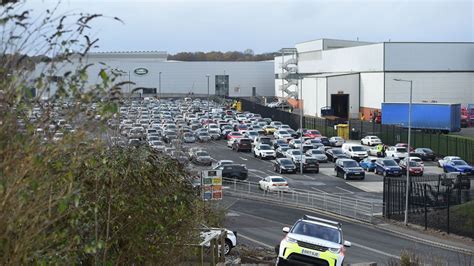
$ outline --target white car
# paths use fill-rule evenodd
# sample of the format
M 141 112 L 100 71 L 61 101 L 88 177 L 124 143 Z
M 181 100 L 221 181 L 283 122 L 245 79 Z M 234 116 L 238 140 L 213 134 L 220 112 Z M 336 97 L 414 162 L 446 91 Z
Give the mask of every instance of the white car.
M 259 188 L 262 190 L 270 192 L 275 191 L 289 191 L 289 188 L 288 183 L 285 178 L 284 178 L 280 176 L 268 176 L 259 181 Z
M 227 255 L 230 253 L 231 249 L 235 247 L 237 244 L 237 234 L 235 231 L 231 231 L 226 229 L 223 229 L 226 231 L 226 235 L 224 249 L 224 254 Z M 215 234 L 220 234 L 220 233 L 222 229 L 220 228 L 207 228 L 209 227 L 203 225 L 202 227 L 203 227 L 200 232 L 200 236 L 202 240 L 205 240 Z M 206 247 L 210 247 L 210 241 L 209 241 L 203 245 Z
M 390 146 L 392 147 L 388 147 L 385 152 L 387 158 L 388 157 L 389 157 L 397 159 L 397 158 L 401 160 L 402 159 L 406 158 L 408 155 L 407 149 L 404 147 L 400 147 Z
M 304 156 L 299 149 L 290 149 L 286 151 L 286 157 L 292 160 L 295 164 L 299 163 L 303 158 L 304 160 Z
M 247 131 L 244 135 L 246 135 L 244 136 L 252 140 L 253 143 L 255 140 L 259 135 L 257 131 L 253 130 L 251 130 Z
M 438 165 L 439 167 L 443 167 L 445 163 L 447 163 L 453 160 L 461 160 L 461 158 L 457 156 L 447 156 L 439 160 L 438 161 Z
M 334 137 L 331 137 L 329 140 L 329 141 L 331 145 L 331 146 L 336 147 L 341 147 L 345 142 L 345 140 L 341 137 L 337 137 L 338 136 Z
M 289 141 L 289 146 L 295 149 L 299 149 L 301 147 L 302 143 L 303 142 L 299 139 L 291 139 L 293 140 Z
M 369 148 L 368 152 L 369 156 L 377 156 L 378 158 L 379 154 L 379 150 L 377 146 L 373 146 Z
M 382 141 L 376 136 L 367 136 L 361 139 L 361 144 L 364 145 L 372 146 L 375 145 L 382 144 Z
M 269 158 L 275 159 L 276 158 L 276 154 L 275 150 L 273 150 L 271 146 L 267 144 L 259 144 L 254 147 L 254 157 L 257 157 L 262 159 Z
M 280 129 L 274 132 L 274 137 L 277 139 L 285 139 L 285 140 L 292 137 L 287 131 L 283 129 Z
M 234 164 L 234 161 L 230 160 L 221 160 L 217 161 L 213 167 L 213 169 L 216 169 L 223 165 L 230 164 Z
M 328 159 L 324 151 L 319 149 L 310 149 L 304 154 L 307 156 L 314 158 L 319 162 L 327 162 L 328 160 Z
M 411 161 L 417 162 L 419 164 L 423 167 L 424 167 L 424 163 L 422 159 L 418 157 L 414 156 L 410 156 L 409 159 Z

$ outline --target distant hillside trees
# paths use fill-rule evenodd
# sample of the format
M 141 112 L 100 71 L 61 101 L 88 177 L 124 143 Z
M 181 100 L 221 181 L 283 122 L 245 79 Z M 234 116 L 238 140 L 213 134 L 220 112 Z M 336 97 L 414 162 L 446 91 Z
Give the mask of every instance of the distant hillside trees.
M 203 52 L 182 52 L 172 55 L 168 55 L 168 60 L 187 61 L 260 61 L 273 60 L 275 53 L 271 53 L 255 54 L 252 49 L 247 49 L 243 52 L 237 51 L 229 51 L 224 53 L 219 51 Z

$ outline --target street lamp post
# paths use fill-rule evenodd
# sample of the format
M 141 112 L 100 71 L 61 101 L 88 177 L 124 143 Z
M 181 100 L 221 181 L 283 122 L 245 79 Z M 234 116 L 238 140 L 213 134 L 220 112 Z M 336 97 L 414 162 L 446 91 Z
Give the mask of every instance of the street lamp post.
M 210 95 L 209 88 L 209 81 L 210 75 L 208 74 L 206 75 L 207 79 L 207 114 L 209 118 L 209 99 Z
M 412 86 L 413 80 L 394 79 L 395 81 L 402 82 L 409 82 L 410 84 L 410 94 L 409 98 L 408 117 L 408 145 L 407 150 L 408 156 L 406 164 L 406 192 L 405 207 L 405 211 L 404 224 L 408 226 L 408 211 L 409 197 L 410 175 L 410 158 L 411 136 L 411 117 L 412 95 Z
M 159 98 L 161 101 L 162 97 L 161 84 L 161 76 L 162 72 L 160 70 L 159 75 Z
M 300 111 L 300 141 L 301 139 L 300 150 L 301 155 L 300 160 L 300 172 L 302 176 L 303 174 L 303 150 L 303 116 L 302 97 L 302 90 L 303 92 L 302 83 L 302 77 L 300 77 L 299 82 L 300 91 L 299 92 L 299 101 L 298 103 Z

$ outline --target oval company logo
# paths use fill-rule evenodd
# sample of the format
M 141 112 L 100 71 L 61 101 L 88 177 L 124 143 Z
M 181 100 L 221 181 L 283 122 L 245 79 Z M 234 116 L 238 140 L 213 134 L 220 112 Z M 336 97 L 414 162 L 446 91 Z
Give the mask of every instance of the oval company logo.
M 134 71 L 135 74 L 138 75 L 144 75 L 148 74 L 148 69 L 144 68 L 136 68 Z

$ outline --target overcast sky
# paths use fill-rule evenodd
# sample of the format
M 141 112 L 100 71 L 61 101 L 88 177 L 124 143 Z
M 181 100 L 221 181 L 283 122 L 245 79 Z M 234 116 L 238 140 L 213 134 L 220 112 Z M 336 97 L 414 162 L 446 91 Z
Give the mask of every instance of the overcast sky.
M 283 47 L 294 47 L 295 43 L 322 38 L 331 38 L 379 42 L 386 41 L 431 41 L 474 42 L 474 0 L 405 0 L 399 1 L 377 0 L 328 0 L 324 1 L 314 0 L 174 0 L 63 0 L 60 10 L 71 10 L 102 14 L 123 19 L 124 25 L 109 19 L 103 19 L 94 24 L 94 31 L 100 39 L 100 51 L 124 51 L 161 50 L 173 53 L 184 51 L 221 51 L 253 49 L 256 53 L 276 51 Z M 37 11 L 50 7 L 58 0 L 27 0 L 27 7 Z

